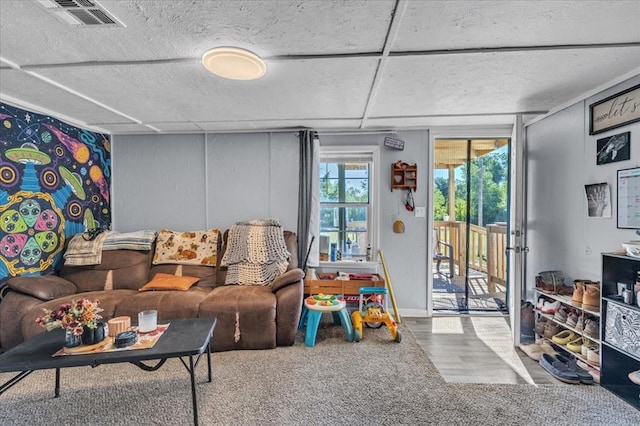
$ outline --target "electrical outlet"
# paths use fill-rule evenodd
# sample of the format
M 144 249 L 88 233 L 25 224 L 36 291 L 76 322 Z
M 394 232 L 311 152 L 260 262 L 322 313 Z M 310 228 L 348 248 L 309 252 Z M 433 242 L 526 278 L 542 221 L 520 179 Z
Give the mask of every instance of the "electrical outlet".
M 416 207 L 415 210 L 415 217 L 426 217 L 426 207 Z

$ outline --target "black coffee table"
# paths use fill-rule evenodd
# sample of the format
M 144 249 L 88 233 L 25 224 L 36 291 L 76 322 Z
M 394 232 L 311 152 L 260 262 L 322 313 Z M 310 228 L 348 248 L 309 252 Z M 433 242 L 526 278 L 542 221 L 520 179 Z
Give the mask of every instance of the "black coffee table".
M 161 367 L 168 358 L 179 358 L 191 376 L 191 384 L 194 424 L 198 425 L 198 414 L 194 371 L 202 356 L 206 352 L 208 368 L 208 382 L 212 382 L 210 342 L 216 323 L 216 318 L 195 318 L 192 319 L 169 320 L 170 325 L 153 347 L 149 349 L 116 351 L 93 354 L 73 355 L 51 357 L 54 353 L 60 349 L 64 340 L 64 330 L 60 329 L 42 333 L 30 339 L 0 355 L 0 372 L 20 372 L 15 376 L 0 386 L 0 395 L 34 371 L 48 369 L 55 369 L 55 397 L 59 397 L 60 385 L 60 369 L 69 367 L 90 366 L 94 367 L 102 364 L 131 363 L 147 371 L 154 371 Z M 143 362 L 152 360 L 159 360 L 155 366 L 149 366 Z M 188 364 L 182 357 L 188 357 Z

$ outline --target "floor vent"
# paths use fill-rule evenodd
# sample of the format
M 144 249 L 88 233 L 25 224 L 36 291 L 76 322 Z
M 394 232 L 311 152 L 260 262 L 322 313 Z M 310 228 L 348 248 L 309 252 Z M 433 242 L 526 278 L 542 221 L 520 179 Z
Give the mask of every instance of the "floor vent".
M 123 27 L 125 26 L 108 12 L 95 0 L 39 0 L 37 1 L 50 11 L 57 17 L 69 25 L 76 28 L 89 27 Z

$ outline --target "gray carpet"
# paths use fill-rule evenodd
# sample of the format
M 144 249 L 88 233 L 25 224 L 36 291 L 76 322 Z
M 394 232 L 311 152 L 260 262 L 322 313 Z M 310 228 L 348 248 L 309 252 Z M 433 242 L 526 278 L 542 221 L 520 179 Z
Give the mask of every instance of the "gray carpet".
M 436 425 L 603 425 L 640 425 L 640 413 L 599 386 L 571 385 L 485 385 L 445 383 L 406 327 L 401 325 L 403 341 L 399 344 L 392 341 L 386 328 L 364 330 L 364 340 L 358 343 L 347 343 L 340 327 L 322 323 L 315 348 L 304 347 L 301 333 L 295 346 L 272 350 L 217 353 L 212 356 L 214 378 L 212 383 L 206 383 L 206 365 L 197 367 L 200 425 L 371 425 L 375 424 Z M 94 368 L 85 367 L 63 370 L 61 398 L 53 399 L 54 372 L 37 371 L 0 397 L 0 425 L 189 425 L 192 420 L 189 377 L 179 360 L 170 360 L 157 372 L 145 372 L 132 365 L 105 365 Z M 1 374 L 0 378 L 4 383 L 11 375 Z

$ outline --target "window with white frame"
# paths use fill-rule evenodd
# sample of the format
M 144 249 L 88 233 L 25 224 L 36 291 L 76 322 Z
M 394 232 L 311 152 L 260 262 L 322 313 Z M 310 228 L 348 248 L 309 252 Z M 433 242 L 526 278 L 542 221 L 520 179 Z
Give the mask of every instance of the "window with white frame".
M 320 209 L 319 208 L 320 236 L 325 242 L 325 248 L 330 256 L 333 243 L 340 253 L 342 260 L 367 260 L 367 247 L 371 248 L 370 254 L 375 253 L 375 235 L 377 214 L 375 190 L 377 186 L 374 170 L 378 151 L 378 147 L 320 147 L 319 193 Z

